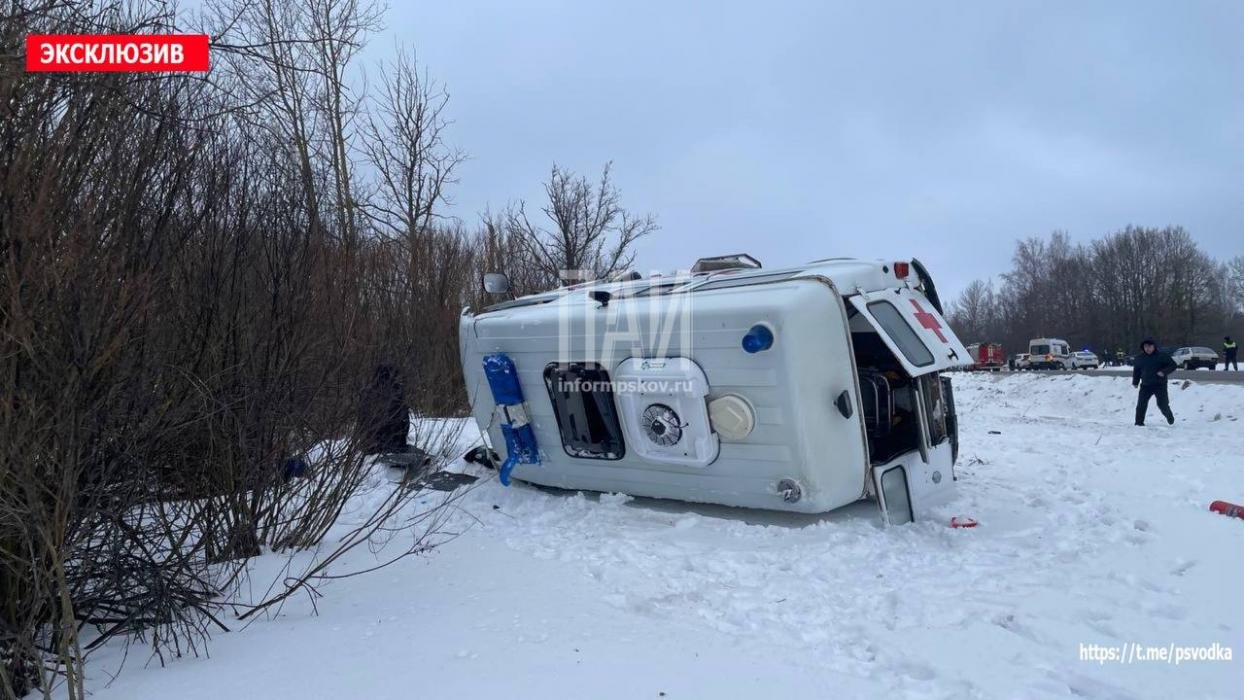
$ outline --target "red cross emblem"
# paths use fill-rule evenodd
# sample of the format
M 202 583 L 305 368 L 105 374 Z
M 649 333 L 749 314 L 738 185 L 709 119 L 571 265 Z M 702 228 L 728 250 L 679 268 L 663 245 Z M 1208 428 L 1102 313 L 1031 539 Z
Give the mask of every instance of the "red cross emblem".
M 916 311 L 914 315 L 917 321 L 925 328 L 933 331 L 941 342 L 946 343 L 948 342 L 941 329 L 940 323 L 934 315 L 924 310 L 916 299 L 910 299 L 911 303 Z

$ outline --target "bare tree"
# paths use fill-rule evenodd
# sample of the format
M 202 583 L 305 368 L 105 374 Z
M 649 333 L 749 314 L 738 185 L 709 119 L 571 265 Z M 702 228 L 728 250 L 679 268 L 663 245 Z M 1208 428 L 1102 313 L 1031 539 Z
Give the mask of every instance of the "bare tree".
M 1225 272 L 1227 284 L 1226 289 L 1230 306 L 1233 312 L 1237 314 L 1244 314 L 1244 256 L 1236 256 L 1227 262 Z
M 437 216 L 437 209 L 446 203 L 446 187 L 454 182 L 455 169 L 466 158 L 462 152 L 451 148 L 443 140 L 448 121 L 444 114 L 449 94 L 419 66 L 413 51 L 401 51 L 381 72 L 379 93 L 373 100 L 373 108 L 366 118 L 364 151 L 377 179 L 375 195 L 367 205 L 367 212 L 380 229 L 396 237 L 413 237 L 430 228 Z
M 383 7 L 373 0 L 224 0 L 207 8 L 224 63 L 220 66 L 223 86 L 236 96 L 233 112 L 247 128 L 265 132 L 289 151 L 313 225 L 324 225 L 324 216 L 332 218 L 334 232 L 355 247 L 359 241 L 359 207 L 362 199 L 354 170 L 358 132 L 356 121 L 365 107 L 356 87 L 359 78 L 356 60 L 368 37 L 381 29 Z
M 524 252 L 528 261 L 539 273 L 540 282 L 544 288 L 606 277 L 629 268 L 634 260 L 633 245 L 641 238 L 659 229 L 652 215 L 637 216 L 624 209 L 620 202 L 620 195 L 611 178 L 611 164 L 606 164 L 597 183 L 593 185 L 585 176 L 578 176 L 554 164 L 544 189 L 548 200 L 540 209 L 553 227 L 547 229 L 529 219 L 525 202 L 510 210 L 505 219 L 506 233 Z
M 958 299 L 951 303 L 948 318 L 958 333 L 969 342 L 979 341 L 988 342 L 995 339 L 994 334 L 998 333 L 998 304 L 991 280 L 974 280 L 967 287 Z

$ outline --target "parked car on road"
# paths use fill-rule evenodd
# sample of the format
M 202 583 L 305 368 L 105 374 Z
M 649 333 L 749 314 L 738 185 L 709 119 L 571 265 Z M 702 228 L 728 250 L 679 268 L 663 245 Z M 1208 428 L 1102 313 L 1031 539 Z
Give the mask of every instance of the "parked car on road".
M 1215 369 L 1220 357 L 1215 351 L 1207 347 L 1180 347 L 1172 353 L 1171 357 L 1181 369 L 1197 369 L 1203 367 Z
M 1034 369 L 1067 369 L 1072 367 L 1072 358 L 1068 342 L 1064 340 L 1055 338 L 1038 338 L 1029 341 L 1029 366 Z
M 1029 369 L 1029 359 L 1030 357 L 1028 353 L 1020 353 L 1013 355 L 1009 363 L 1010 369 L 1015 370 L 1022 370 Z
M 1098 356 L 1092 352 L 1088 351 L 1078 351 L 1072 354 L 1071 363 L 1072 369 L 1095 369 L 1100 366 L 1100 362 Z

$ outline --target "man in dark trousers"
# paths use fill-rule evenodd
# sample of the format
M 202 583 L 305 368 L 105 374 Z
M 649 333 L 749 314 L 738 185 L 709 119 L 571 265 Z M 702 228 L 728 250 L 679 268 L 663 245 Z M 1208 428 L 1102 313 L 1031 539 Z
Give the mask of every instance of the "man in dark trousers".
M 1230 336 L 1226 336 L 1223 343 L 1224 365 L 1224 371 L 1229 366 L 1236 371 L 1238 371 L 1237 355 L 1238 353 L 1238 346 L 1236 342 L 1232 340 Z
M 1139 393 L 1135 416 L 1135 425 L 1143 427 L 1150 397 L 1157 397 L 1157 405 L 1169 424 L 1173 424 L 1175 419 L 1169 405 L 1167 382 L 1170 373 L 1176 369 L 1177 365 L 1169 355 L 1158 350 L 1155 341 L 1151 338 L 1147 338 L 1142 342 L 1141 353 L 1134 359 L 1133 370 L 1133 387 L 1139 387 Z
M 400 371 L 395 365 L 381 364 L 375 368 L 371 384 L 364 392 L 360 404 L 360 434 L 364 454 L 388 454 L 405 452 L 407 448 L 407 438 L 410 425 L 410 409 L 405 400 L 405 393 Z

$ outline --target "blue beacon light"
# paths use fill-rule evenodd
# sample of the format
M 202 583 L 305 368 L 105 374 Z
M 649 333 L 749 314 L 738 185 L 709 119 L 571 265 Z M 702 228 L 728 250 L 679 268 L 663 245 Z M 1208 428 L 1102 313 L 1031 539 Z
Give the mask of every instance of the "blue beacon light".
M 742 339 L 742 347 L 747 352 L 753 354 L 769 349 L 773 345 L 774 337 L 772 330 L 768 326 L 761 324 L 756 324 L 749 329 Z

